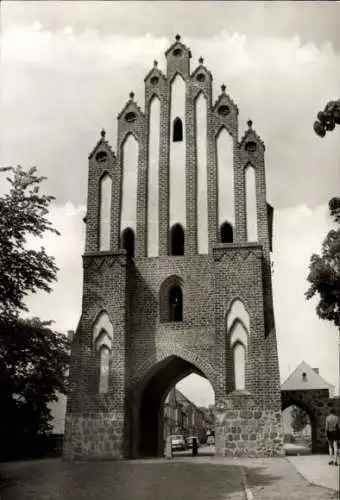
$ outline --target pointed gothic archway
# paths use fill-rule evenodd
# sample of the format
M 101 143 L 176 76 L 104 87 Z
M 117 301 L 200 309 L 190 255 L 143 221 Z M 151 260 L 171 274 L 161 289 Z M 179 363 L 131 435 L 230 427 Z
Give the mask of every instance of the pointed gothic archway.
M 137 389 L 136 405 L 133 411 L 134 429 L 135 434 L 131 440 L 133 447 L 132 452 L 132 456 L 137 457 L 143 457 L 162 456 L 164 449 L 164 436 L 163 432 L 164 424 L 164 404 L 169 391 L 181 380 L 193 373 L 203 377 L 210 381 L 207 377 L 205 373 L 194 364 L 176 355 L 170 355 L 155 365 L 147 375 Z

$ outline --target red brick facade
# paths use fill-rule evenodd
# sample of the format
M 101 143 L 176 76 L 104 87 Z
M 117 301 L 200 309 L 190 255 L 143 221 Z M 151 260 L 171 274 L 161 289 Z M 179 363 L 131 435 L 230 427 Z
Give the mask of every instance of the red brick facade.
M 185 375 L 194 372 L 206 377 L 214 389 L 217 412 L 216 443 L 217 453 L 224 455 L 265 455 L 282 454 L 281 399 L 277 348 L 272 299 L 269 229 L 265 186 L 264 145 L 249 123 L 242 140 L 238 141 L 238 109 L 223 88 L 214 105 L 212 94 L 212 77 L 202 60 L 194 72 L 190 73 L 190 52 L 178 37 L 166 53 L 167 71 L 166 77 L 155 64 L 145 79 L 145 113 L 134 102 L 133 95 L 118 116 L 118 133 L 117 156 L 113 153 L 103 134 L 89 158 L 88 196 L 86 226 L 86 246 L 83 258 L 84 278 L 82 313 L 73 343 L 65 437 L 64 456 L 69 459 L 86 458 L 114 458 L 156 455 L 161 452 L 162 435 L 161 408 L 170 389 Z M 186 140 L 186 219 L 184 255 L 169 256 L 169 129 L 171 80 L 179 72 L 186 82 L 185 136 Z M 154 94 L 160 98 L 159 215 L 159 257 L 146 258 L 149 106 Z M 234 243 L 220 243 L 217 213 L 218 199 L 216 137 L 222 126 L 233 136 L 235 220 Z M 122 148 L 128 134 L 133 134 L 139 143 L 135 256 L 131 260 L 120 246 L 120 217 L 122 194 Z M 197 254 L 196 162 L 195 99 L 202 91 L 207 99 L 207 177 L 209 254 Z M 226 326 L 226 317 L 235 299 L 241 300 L 249 317 L 249 325 L 245 377 L 245 392 L 234 392 L 233 364 Z M 114 330 L 110 355 L 108 393 L 98 393 L 98 357 L 93 342 L 93 330 L 96 318 L 104 310 Z M 111 228 L 111 247 L 109 251 L 99 251 L 99 183 L 105 172 L 112 177 Z M 244 169 L 250 163 L 255 168 L 258 239 L 257 243 L 246 242 L 246 202 Z M 183 296 L 183 321 L 167 322 L 161 310 L 168 297 L 162 297 L 163 283 L 170 278 L 180 285 Z

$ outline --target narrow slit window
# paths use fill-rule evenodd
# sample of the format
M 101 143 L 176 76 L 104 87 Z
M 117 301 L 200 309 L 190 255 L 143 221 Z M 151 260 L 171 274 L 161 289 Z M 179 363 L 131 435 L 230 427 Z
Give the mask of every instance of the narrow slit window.
M 176 224 L 171 228 L 170 235 L 170 255 L 174 255 L 172 256 L 179 255 L 184 255 L 184 231 L 181 225 L 180 224 Z
M 173 123 L 173 142 L 182 142 L 183 140 L 183 126 L 181 118 L 176 117 Z
M 170 289 L 169 294 L 169 322 L 176 322 L 183 321 L 183 298 L 182 291 L 180 286 L 176 285 Z
M 220 230 L 221 242 L 224 243 L 232 243 L 233 241 L 233 229 L 232 225 L 227 222 L 225 222 L 221 225 Z
M 134 232 L 131 228 L 127 228 L 123 231 L 121 241 L 122 239 L 122 249 L 123 247 L 126 251 L 128 257 L 132 258 L 134 257 L 135 247 L 135 236 Z

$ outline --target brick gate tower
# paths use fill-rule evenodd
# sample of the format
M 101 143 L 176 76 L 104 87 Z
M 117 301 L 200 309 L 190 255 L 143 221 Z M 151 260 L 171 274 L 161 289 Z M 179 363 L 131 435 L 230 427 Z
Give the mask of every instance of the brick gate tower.
M 118 117 L 118 136 L 116 153 L 111 149 L 104 132 L 89 157 L 88 194 L 86 222 L 86 245 L 83 257 L 83 288 L 82 313 L 72 346 L 70 381 L 65 432 L 64 458 L 71 459 L 114 458 L 160 455 L 163 448 L 163 404 L 171 388 L 187 374 L 196 373 L 209 379 L 215 394 L 216 426 L 216 453 L 220 455 L 270 456 L 282 454 L 281 401 L 277 347 L 273 310 L 270 260 L 272 209 L 266 202 L 264 144 L 253 128 L 251 122 L 240 140 L 238 134 L 238 109 L 222 85 L 220 94 L 214 103 L 212 93 L 212 76 L 201 57 L 195 71 L 190 71 L 191 53 L 178 36 L 166 53 L 166 75 L 159 69 L 156 61 L 145 79 L 145 101 L 144 112 L 135 102 L 133 92 Z

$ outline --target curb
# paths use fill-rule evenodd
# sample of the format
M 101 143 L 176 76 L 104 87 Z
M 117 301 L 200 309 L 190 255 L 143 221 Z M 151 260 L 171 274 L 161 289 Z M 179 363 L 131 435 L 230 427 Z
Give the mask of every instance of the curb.
M 241 468 L 242 478 L 244 488 L 245 492 L 245 496 L 246 500 L 254 500 L 254 497 L 248 485 L 246 474 L 243 468 Z

